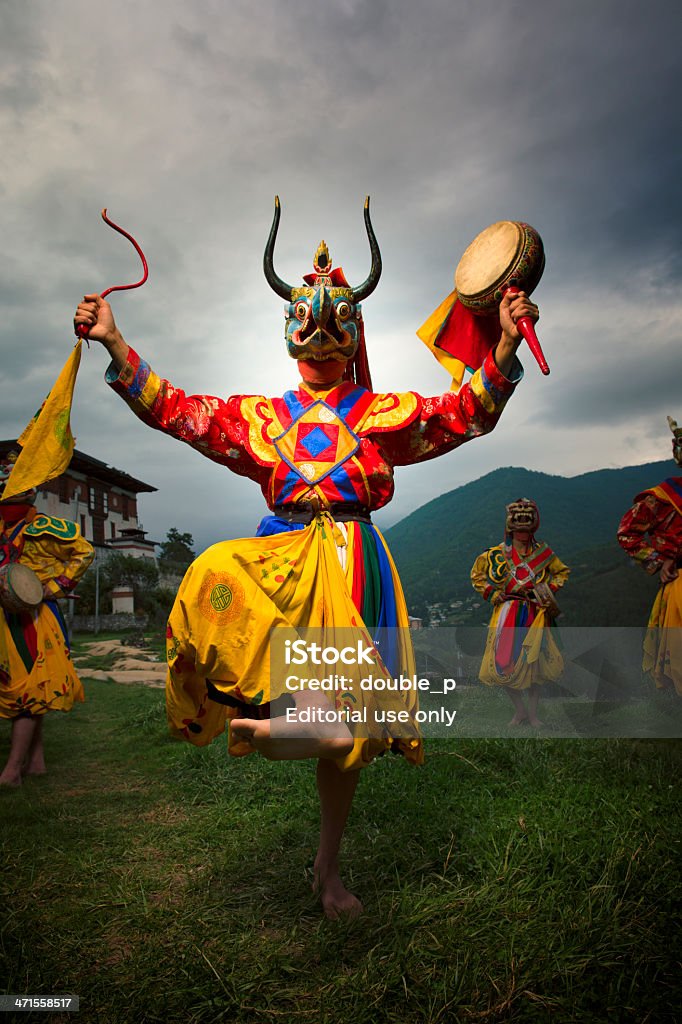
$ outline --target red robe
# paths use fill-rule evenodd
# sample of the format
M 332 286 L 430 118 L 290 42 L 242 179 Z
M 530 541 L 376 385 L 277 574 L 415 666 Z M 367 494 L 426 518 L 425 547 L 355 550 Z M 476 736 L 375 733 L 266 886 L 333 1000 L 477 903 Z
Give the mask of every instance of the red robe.
M 644 643 L 643 669 L 652 675 L 659 689 L 674 688 L 682 698 L 682 477 L 672 477 L 638 495 L 633 506 L 622 519 L 618 529 L 618 542 L 650 575 L 660 571 L 664 561 L 673 559 L 678 565 L 678 577 L 659 588 L 650 616 Z
M 324 391 L 308 389 L 304 384 L 278 398 L 237 395 L 224 399 L 206 395 L 189 396 L 159 376 L 130 348 L 127 364 L 119 374 L 110 370 L 106 379 L 145 423 L 187 443 L 211 459 L 258 482 L 269 507 L 318 498 L 323 506 L 352 501 L 374 511 L 386 505 L 394 495 L 393 467 L 429 460 L 493 429 L 519 378 L 510 381 L 498 370 L 491 353 L 461 391 L 425 398 L 413 392 L 376 394 L 348 382 Z
M 618 542 L 624 550 L 650 574 L 658 572 L 665 560 L 679 558 L 682 554 L 682 477 L 667 478 L 662 484 L 639 493 L 632 507 L 622 518 L 617 531 Z

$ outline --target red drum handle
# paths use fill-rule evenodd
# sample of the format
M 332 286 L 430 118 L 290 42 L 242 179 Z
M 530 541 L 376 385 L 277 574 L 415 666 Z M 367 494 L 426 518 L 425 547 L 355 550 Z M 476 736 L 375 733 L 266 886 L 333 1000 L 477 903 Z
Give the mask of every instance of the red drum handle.
M 547 363 L 535 330 L 533 322 L 528 316 L 522 316 L 516 323 L 517 328 L 527 343 L 543 374 L 549 375 L 550 369 Z M 513 286 L 506 289 L 505 294 L 515 295 L 519 293 L 519 289 Z

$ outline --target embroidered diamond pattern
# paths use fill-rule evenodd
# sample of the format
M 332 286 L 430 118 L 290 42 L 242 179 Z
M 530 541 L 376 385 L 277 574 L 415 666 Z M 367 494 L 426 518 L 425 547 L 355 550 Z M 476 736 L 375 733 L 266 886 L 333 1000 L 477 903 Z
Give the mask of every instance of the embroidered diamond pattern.
M 316 426 L 306 434 L 303 434 L 303 427 L 299 433 L 298 443 L 302 447 L 314 458 L 318 458 L 323 452 L 330 448 L 336 439 L 332 440 L 321 427 Z
M 347 425 L 337 411 L 318 400 L 302 412 L 273 443 L 278 454 L 289 467 L 308 483 L 317 483 L 340 466 L 358 450 L 360 440 Z

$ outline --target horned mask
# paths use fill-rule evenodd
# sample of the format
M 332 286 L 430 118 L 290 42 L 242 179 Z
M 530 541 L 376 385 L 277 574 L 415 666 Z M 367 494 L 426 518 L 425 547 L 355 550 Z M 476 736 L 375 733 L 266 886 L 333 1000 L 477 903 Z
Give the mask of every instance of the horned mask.
M 295 287 L 282 280 L 274 270 L 274 250 L 280 217 L 280 202 L 276 196 L 274 217 L 264 256 L 264 270 L 267 281 L 275 292 L 287 302 L 285 309 L 285 337 L 289 355 L 296 360 L 326 361 L 333 360 L 343 364 L 346 378 L 371 389 L 371 384 L 364 343 L 364 329 L 360 302 L 374 291 L 380 279 L 382 267 L 380 251 L 372 228 L 369 210 L 369 197 L 365 199 L 364 216 L 372 260 L 369 276 L 359 287 L 349 286 L 341 267 L 333 268 L 329 250 L 324 240 L 319 245 L 313 257 L 313 273 L 304 275 L 304 287 Z

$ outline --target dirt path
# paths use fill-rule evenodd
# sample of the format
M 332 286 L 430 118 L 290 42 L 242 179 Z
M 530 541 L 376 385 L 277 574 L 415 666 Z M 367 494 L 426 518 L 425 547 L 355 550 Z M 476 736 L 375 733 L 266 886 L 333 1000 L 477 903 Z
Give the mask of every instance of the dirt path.
M 164 688 L 167 668 L 164 661 L 159 660 L 158 656 L 136 647 L 128 646 L 117 640 L 101 640 L 82 645 L 83 652 L 73 659 L 81 675 L 85 678 L 102 680 L 111 679 L 120 684 L 140 684 L 156 688 Z M 94 659 L 99 660 L 114 655 L 110 667 L 90 667 Z

